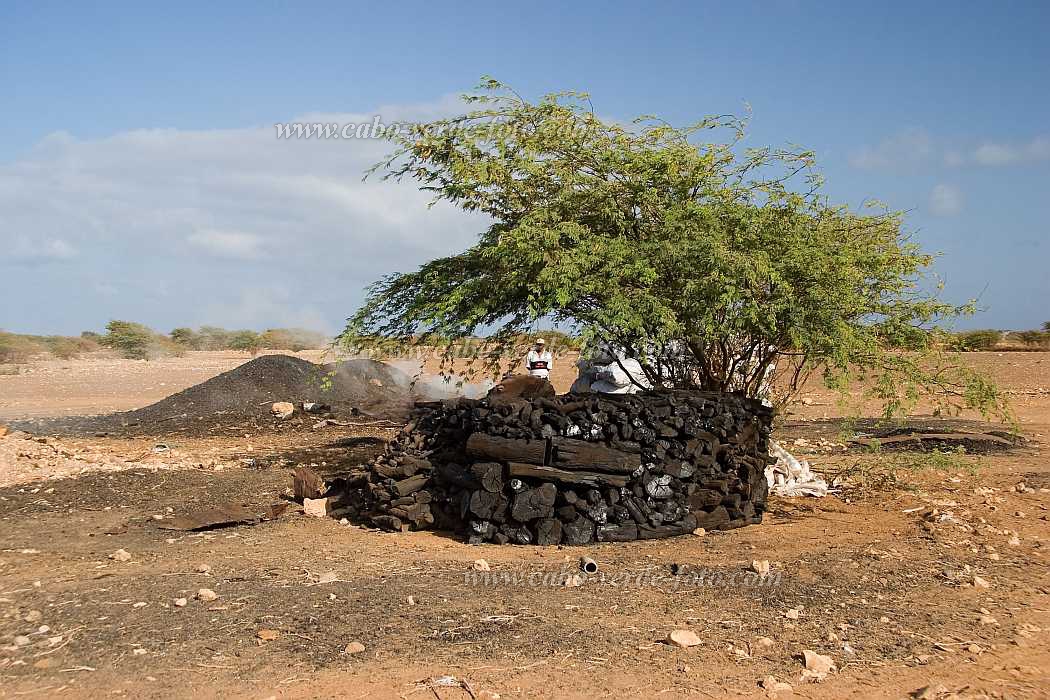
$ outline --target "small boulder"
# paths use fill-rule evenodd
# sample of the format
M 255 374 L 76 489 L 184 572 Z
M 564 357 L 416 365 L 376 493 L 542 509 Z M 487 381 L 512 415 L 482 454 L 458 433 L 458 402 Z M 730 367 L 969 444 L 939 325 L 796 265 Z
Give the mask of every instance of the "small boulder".
M 681 648 L 687 648 L 699 645 L 703 642 L 693 631 L 678 629 L 670 632 L 666 639 L 666 643 Z
M 132 560 L 132 555 L 124 549 L 119 549 L 109 555 L 109 559 L 120 562 L 126 562 Z
M 810 650 L 804 650 L 802 655 L 805 667 L 803 677 L 818 681 L 823 680 L 829 673 L 837 668 L 835 661 L 830 656 L 822 655 Z
M 352 641 L 344 647 L 344 652 L 348 655 L 355 655 L 363 652 L 367 649 L 364 644 L 358 641 Z
M 793 689 L 791 685 L 785 682 L 777 681 L 775 677 L 771 675 L 768 675 L 760 682 L 760 686 L 771 695 L 775 695 L 779 693 L 792 693 Z
M 289 402 L 274 402 L 271 407 L 271 412 L 274 417 L 280 420 L 286 419 L 292 416 L 295 411 L 295 405 Z
M 220 596 L 212 590 L 206 588 L 202 588 L 197 591 L 196 598 L 203 602 L 210 602 L 215 601 Z
M 303 498 L 304 513 L 307 515 L 320 518 L 324 518 L 328 516 L 330 508 L 328 498 Z

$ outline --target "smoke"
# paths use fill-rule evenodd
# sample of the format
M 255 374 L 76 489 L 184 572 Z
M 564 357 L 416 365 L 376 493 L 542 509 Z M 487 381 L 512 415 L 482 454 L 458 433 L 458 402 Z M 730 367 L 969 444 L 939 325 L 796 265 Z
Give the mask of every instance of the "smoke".
M 488 379 L 478 382 L 470 382 L 460 375 L 454 374 L 447 376 L 424 373 L 424 364 L 417 360 L 401 359 L 388 361 L 385 363 L 404 373 L 408 380 L 405 384 L 405 388 L 409 388 L 429 399 L 443 399 L 459 397 L 472 398 L 479 398 L 484 396 L 496 383 Z

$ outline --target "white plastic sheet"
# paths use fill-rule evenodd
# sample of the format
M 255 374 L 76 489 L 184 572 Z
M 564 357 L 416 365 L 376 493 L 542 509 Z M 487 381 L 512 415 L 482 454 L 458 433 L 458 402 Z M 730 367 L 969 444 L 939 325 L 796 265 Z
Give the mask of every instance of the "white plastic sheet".
M 780 496 L 795 497 L 801 496 L 822 497 L 827 495 L 829 491 L 829 486 L 825 479 L 811 471 L 808 461 L 797 459 L 775 441 L 769 440 L 769 454 L 777 459 L 776 463 L 767 466 L 765 473 L 770 489 L 770 493 Z

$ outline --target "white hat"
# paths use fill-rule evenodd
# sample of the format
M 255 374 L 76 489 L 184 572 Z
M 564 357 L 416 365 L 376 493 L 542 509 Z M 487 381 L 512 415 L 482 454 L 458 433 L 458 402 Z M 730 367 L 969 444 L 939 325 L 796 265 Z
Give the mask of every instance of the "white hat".
M 538 345 L 545 345 L 546 341 L 542 338 L 539 338 L 535 340 L 535 344 Z

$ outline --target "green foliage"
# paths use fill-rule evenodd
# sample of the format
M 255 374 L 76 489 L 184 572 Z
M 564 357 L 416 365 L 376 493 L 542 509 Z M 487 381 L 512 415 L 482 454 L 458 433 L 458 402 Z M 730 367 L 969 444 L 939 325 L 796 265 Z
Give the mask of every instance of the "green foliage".
M 150 349 L 156 344 L 156 333 L 144 325 L 134 322 L 119 320 L 111 320 L 106 327 L 107 332 L 100 340 L 101 344 L 117 351 L 121 357 L 132 359 L 148 359 L 150 355 Z
M 476 359 L 491 373 L 507 355 L 522 353 L 538 324 L 552 323 L 579 331 L 583 341 L 613 344 L 639 360 L 652 385 L 761 394 L 771 366 L 784 375 L 788 395 L 814 371 L 822 371 L 829 386 L 843 387 L 855 379 L 875 378 L 876 392 L 894 412 L 913 403 L 920 393 L 931 393 L 948 405 L 990 409 L 1001 405 L 996 390 L 937 355 L 934 326 L 971 308 L 947 304 L 924 292 L 923 278 L 932 259 L 902 232 L 902 215 L 868 206 L 860 213 L 828 202 L 811 153 L 802 149 L 742 148 L 745 122 L 731 117 L 711 117 L 680 129 L 646 116 L 629 126 L 599 120 L 584 93 L 558 93 L 532 104 L 490 79 L 483 94 L 464 98 L 478 108 L 465 115 L 422 125 L 411 134 L 395 136 L 396 150 L 374 169 L 387 178 L 414 178 L 437 199 L 489 217 L 491 224 L 471 249 L 377 281 L 340 338 L 351 349 L 380 351 L 437 345 L 445 361 L 459 342 L 491 328 L 492 335 Z
M 949 345 L 951 349 L 960 352 L 988 351 L 994 348 L 1002 338 L 1002 332 L 995 330 L 987 329 L 955 333 L 949 339 Z
M 185 327 L 180 327 L 172 330 L 169 334 L 170 339 L 176 344 L 187 349 L 199 349 L 201 340 L 197 333 L 193 329 Z
M 1050 346 L 1050 331 L 1029 330 L 1020 332 L 1016 334 L 1018 338 L 1024 345 L 1033 347 Z
M 45 336 L 44 342 L 49 352 L 58 359 L 73 359 L 86 352 L 90 352 L 99 348 L 99 343 L 93 339 L 81 337 L 51 336 Z
M 0 363 L 11 363 L 18 364 L 26 362 L 33 356 L 46 351 L 46 347 L 38 337 L 23 335 L 0 331 Z
M 253 356 L 258 353 L 263 347 L 261 340 L 260 334 L 249 330 L 241 330 L 229 334 L 228 347 L 233 350 L 246 351 L 251 352 Z
M 319 349 L 324 347 L 330 342 L 323 334 L 305 329 L 294 328 L 280 329 L 269 329 L 262 333 L 260 339 L 261 346 L 268 349 L 298 352 L 304 350 Z
M 1042 330 L 1046 332 L 1050 332 L 1050 321 L 1045 321 L 1042 326 Z

